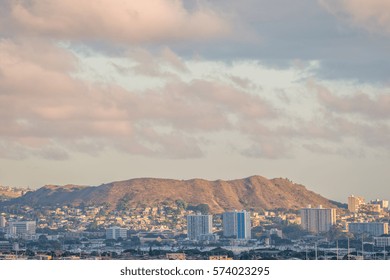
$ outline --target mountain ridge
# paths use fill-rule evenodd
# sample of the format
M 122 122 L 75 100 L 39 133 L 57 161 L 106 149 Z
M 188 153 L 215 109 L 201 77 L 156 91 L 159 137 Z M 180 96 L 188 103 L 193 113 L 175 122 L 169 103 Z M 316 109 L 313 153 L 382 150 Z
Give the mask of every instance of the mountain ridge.
M 337 206 L 329 200 L 299 184 L 294 183 L 287 179 L 280 178 L 268 179 L 257 174 L 243 179 L 223 180 L 217 180 L 211 181 L 199 178 L 183 180 L 152 178 L 136 178 L 108 183 L 97 186 L 81 186 L 69 184 L 64 186 L 54 185 L 43 186 L 35 191 L 29 192 L 23 196 L 7 201 L 8 205 L 12 204 L 36 206 L 53 205 L 108 205 L 113 209 L 121 207 L 154 206 L 169 201 L 181 200 L 190 205 L 208 204 L 211 213 L 220 213 L 227 210 L 236 209 L 247 209 L 247 210 L 284 208 L 289 209 L 299 209 L 310 204 L 314 206 L 320 205 L 337 208 Z

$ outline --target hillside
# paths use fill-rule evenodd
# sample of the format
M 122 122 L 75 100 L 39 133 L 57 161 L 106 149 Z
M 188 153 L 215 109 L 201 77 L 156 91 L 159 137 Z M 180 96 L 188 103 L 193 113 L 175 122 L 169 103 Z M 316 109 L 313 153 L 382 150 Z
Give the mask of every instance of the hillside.
M 219 213 L 231 209 L 270 209 L 283 208 L 296 209 L 307 206 L 309 204 L 316 206 L 321 204 L 325 207 L 336 207 L 329 200 L 307 189 L 302 185 L 294 183 L 286 179 L 279 178 L 270 180 L 260 176 L 253 176 L 248 178 L 226 181 L 221 180 L 209 181 L 201 179 L 181 180 L 144 178 L 121 181 L 105 184 L 95 187 L 90 187 L 70 185 L 64 186 L 45 186 L 33 192 L 29 192 L 24 196 L 11 200 L 6 204 L 35 205 L 54 205 L 58 204 L 77 205 L 96 205 L 107 204 L 114 208 L 125 205 L 129 207 L 134 207 L 142 205 L 151 206 L 170 201 L 182 200 L 191 205 L 208 204 L 213 213 Z
M 14 188 L 6 186 L 0 186 L 0 201 L 3 201 L 19 197 L 23 195 L 28 191 L 30 191 L 30 189 L 16 188 Z

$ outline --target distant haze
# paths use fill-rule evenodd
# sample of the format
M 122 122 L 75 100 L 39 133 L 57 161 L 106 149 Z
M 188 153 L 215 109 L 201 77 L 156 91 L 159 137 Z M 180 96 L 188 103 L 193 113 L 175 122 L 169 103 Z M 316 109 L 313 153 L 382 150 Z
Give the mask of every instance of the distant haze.
M 304 185 L 327 198 L 345 202 L 350 194 L 360 195 L 369 199 L 389 199 L 390 164 L 390 3 L 385 0 L 360 1 L 348 0 L 304 0 L 298 1 L 276 0 L 173 1 L 169 0 L 134 1 L 106 0 L 95 2 L 84 0 L 52 1 L 28 0 L 2 0 L 0 4 L 0 185 L 39 187 L 48 184 L 98 185 L 102 183 L 141 177 L 184 179 L 201 178 L 210 180 L 243 178 L 257 174 L 269 178 L 283 177 Z

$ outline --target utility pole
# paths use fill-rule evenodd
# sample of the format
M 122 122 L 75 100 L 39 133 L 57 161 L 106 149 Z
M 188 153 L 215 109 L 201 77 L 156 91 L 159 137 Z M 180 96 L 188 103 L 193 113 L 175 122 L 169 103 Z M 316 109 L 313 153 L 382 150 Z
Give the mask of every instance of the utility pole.
M 308 260 L 308 256 L 307 245 L 305 246 L 306 260 Z
M 347 255 L 347 259 L 350 260 L 350 247 L 349 238 L 348 236 L 348 240 Z
M 336 240 L 336 260 L 339 260 L 339 253 L 338 240 Z

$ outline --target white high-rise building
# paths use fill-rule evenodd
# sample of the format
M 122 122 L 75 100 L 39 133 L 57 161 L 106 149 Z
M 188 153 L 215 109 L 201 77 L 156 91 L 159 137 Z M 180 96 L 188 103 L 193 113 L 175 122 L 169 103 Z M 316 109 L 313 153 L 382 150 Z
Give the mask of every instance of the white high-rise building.
M 250 213 L 244 210 L 242 211 L 237 211 L 227 212 L 223 213 L 223 233 L 225 237 L 233 237 L 237 239 L 251 239 L 251 228 Z
M 6 218 L 4 216 L 0 216 L 0 228 L 2 228 L 6 227 Z
M 200 215 L 188 215 L 187 218 L 187 235 L 190 240 L 199 240 L 202 235 L 205 235 L 212 234 L 212 215 L 202 215 L 198 214 Z
M 329 231 L 332 226 L 336 223 L 336 209 L 328 208 L 324 208 L 323 209 L 321 205 L 317 208 L 311 208 L 311 206 L 304 208 L 300 210 L 301 221 L 301 225 L 303 229 L 313 233 L 318 233 L 325 232 Z
M 351 196 L 348 197 L 348 210 L 351 212 L 355 213 L 359 211 L 361 204 L 362 206 L 365 202 L 363 197 L 351 195 Z
M 117 226 L 115 226 L 106 229 L 106 239 L 119 239 L 117 238 L 127 239 L 127 229 L 125 228 L 121 228 Z

